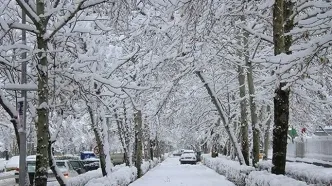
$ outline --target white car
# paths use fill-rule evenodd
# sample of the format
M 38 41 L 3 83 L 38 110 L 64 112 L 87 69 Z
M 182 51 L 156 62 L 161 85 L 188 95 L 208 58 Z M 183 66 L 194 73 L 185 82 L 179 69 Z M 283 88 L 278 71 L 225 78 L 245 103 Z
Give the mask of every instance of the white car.
M 74 177 L 79 175 L 68 161 L 69 160 L 55 160 L 55 162 L 58 168 L 63 174 L 65 178 Z M 36 164 L 36 159 L 32 157 L 27 157 L 27 170 L 29 175 L 30 183 L 32 183 L 31 180 L 31 179 L 33 180 L 34 179 Z M 51 169 L 48 169 L 48 177 L 47 181 L 50 182 L 57 181 L 56 178 Z M 17 184 L 19 180 L 18 179 L 19 171 L 17 171 L 16 170 L 15 175 L 17 175 L 16 182 Z
M 74 177 L 79 175 L 72 166 L 69 162 L 69 160 L 56 160 L 56 164 L 59 169 L 63 174 L 65 178 L 67 178 Z M 48 182 L 51 181 L 56 181 L 56 179 L 52 171 L 50 171 L 48 175 Z
M 193 150 L 184 150 L 179 160 L 180 162 L 180 164 L 195 164 L 197 163 L 196 154 Z

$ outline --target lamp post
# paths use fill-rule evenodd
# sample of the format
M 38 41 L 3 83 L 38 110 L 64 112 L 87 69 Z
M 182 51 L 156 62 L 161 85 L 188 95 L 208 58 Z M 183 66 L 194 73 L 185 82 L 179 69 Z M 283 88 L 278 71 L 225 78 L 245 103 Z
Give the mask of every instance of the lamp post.
M 23 86 L 23 84 L 26 84 L 26 73 L 27 72 L 22 70 L 22 82 L 21 87 L 15 85 L 11 86 L 10 84 L 3 87 L 7 90 L 21 91 L 21 98 L 18 99 L 18 111 L 19 115 L 18 117 L 19 123 L 18 129 L 20 140 L 20 147 L 19 151 L 20 155 L 19 162 L 19 186 L 28 186 L 29 184 L 26 180 L 26 175 L 27 169 L 26 165 L 27 147 L 26 125 L 27 97 L 27 91 L 36 91 L 38 87 L 30 86 Z M 25 65 L 25 70 L 26 70 L 26 65 L 27 64 L 22 64 L 22 69 L 24 69 L 23 66 Z
M 24 60 L 27 58 L 27 54 L 24 50 L 21 55 L 22 60 L 21 73 L 21 86 L 15 86 L 17 85 L 12 86 L 8 85 L 3 88 L 7 90 L 12 90 L 21 91 L 21 97 L 18 101 L 19 124 L 18 129 L 20 140 L 20 146 L 19 153 L 20 151 L 19 168 L 19 186 L 28 186 L 29 184 L 26 180 L 26 175 L 27 169 L 26 165 L 27 147 L 26 125 L 26 121 L 27 101 L 27 91 L 36 91 L 38 87 L 30 86 L 24 86 L 22 85 L 26 85 L 27 81 L 26 75 L 27 69 L 27 62 Z M 27 44 L 26 37 L 26 30 L 22 29 L 22 44 L 25 45 Z M 26 24 L 26 13 L 23 9 L 22 12 L 22 24 Z M 27 2 L 27 0 L 24 1 Z

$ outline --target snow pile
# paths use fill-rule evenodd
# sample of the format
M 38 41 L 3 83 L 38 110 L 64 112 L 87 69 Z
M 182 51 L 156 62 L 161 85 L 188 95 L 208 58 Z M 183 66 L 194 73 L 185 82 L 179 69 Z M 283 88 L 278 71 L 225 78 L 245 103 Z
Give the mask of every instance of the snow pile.
M 169 156 L 173 154 L 171 153 L 164 153 L 163 155 L 162 153 L 160 160 L 161 162 L 165 160 L 166 158 L 171 157 Z
M 145 161 L 143 163 L 141 167 L 143 175 L 144 174 L 149 170 L 153 168 L 160 162 L 158 158 L 154 158 L 153 160 Z
M 324 167 L 309 164 L 299 163 L 291 163 L 287 162 L 286 165 L 286 175 L 298 180 L 304 181 L 310 184 L 327 185 L 329 185 L 332 181 L 332 170 L 329 168 L 322 168 Z
M 102 177 L 102 172 L 100 167 L 99 169 L 87 172 L 83 174 L 77 175 L 79 176 L 69 178 L 67 182 L 67 186 L 83 186 L 88 183 L 91 179 L 100 178 Z M 124 165 L 126 164 L 122 164 L 120 165 L 119 165 L 112 167 L 111 171 L 114 172 L 119 170 L 127 166 Z M 57 186 L 59 185 L 57 181 L 53 182 L 48 182 L 47 186 Z
M 137 179 L 137 171 L 136 167 L 128 167 L 123 164 L 112 168 L 112 173 L 106 177 L 94 178 L 89 181 L 88 179 L 88 183 L 84 186 L 126 186 L 131 183 Z M 143 175 L 144 174 L 156 166 L 157 166 L 160 161 L 159 159 L 155 158 L 153 160 L 145 161 L 143 162 L 141 167 L 142 171 Z
M 297 180 L 305 181 L 306 183 L 310 184 L 325 185 L 329 185 L 332 181 L 332 169 L 305 163 L 287 162 L 285 172 L 286 170 L 286 175 Z M 273 165 L 271 161 L 263 161 L 258 163 L 258 169 L 260 170 L 264 170 L 271 171 L 271 169 Z
M 245 184 L 245 180 L 250 172 L 255 171 L 255 168 L 253 167 L 248 166 L 244 165 L 240 165 L 239 162 L 227 159 L 226 157 L 220 157 L 212 158 L 210 155 L 206 154 L 202 156 L 202 160 L 203 164 L 210 168 L 214 170 L 218 173 L 225 176 L 228 180 L 239 186 L 244 186 Z
M 257 163 L 257 169 L 260 170 L 265 170 L 271 172 L 271 170 L 273 166 L 272 161 L 261 161 Z
M 99 178 L 102 177 L 102 172 L 100 168 L 99 169 L 87 172 L 83 174 L 77 175 L 79 176 L 73 177 L 68 179 L 67 186 L 81 186 L 85 185 L 88 181 L 95 178 Z M 56 181 L 57 185 L 59 184 Z M 115 168 L 118 166 L 114 167 Z M 47 185 L 49 186 L 49 184 Z
M 306 186 L 308 185 L 304 182 L 293 179 L 283 175 L 278 175 L 272 174 L 266 171 L 252 171 L 246 180 L 246 186 L 281 186 L 279 185 L 286 186 Z
M 120 169 L 114 172 L 113 172 L 106 177 L 98 178 L 91 179 L 85 186 L 126 186 L 132 182 L 137 178 L 137 169 L 134 167 L 124 167 Z

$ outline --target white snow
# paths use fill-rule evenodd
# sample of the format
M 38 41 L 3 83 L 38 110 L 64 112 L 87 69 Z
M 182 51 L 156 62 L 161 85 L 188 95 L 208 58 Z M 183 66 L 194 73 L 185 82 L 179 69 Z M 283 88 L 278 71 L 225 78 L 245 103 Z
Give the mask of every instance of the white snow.
M 129 167 L 124 165 L 126 164 L 121 164 L 123 165 L 118 165 L 114 167 L 112 167 L 111 173 L 106 177 L 101 177 L 101 175 L 98 177 L 94 177 L 93 179 L 89 178 L 88 182 L 85 186 L 126 186 L 130 183 L 137 179 L 137 171 L 136 167 Z M 159 160 L 155 158 L 153 161 L 143 161 L 142 168 L 143 174 L 144 174 L 148 171 L 153 168 L 158 164 Z M 72 186 L 83 186 L 82 184 L 72 184 Z
M 135 180 L 137 176 L 137 169 L 134 167 L 126 167 L 126 166 L 112 173 L 106 177 L 99 178 L 90 180 L 85 186 L 127 186 L 127 185 Z
M 178 157 L 173 157 L 167 159 L 158 166 L 144 175 L 143 177 L 137 180 L 133 183 L 128 186 L 234 186 L 234 184 L 227 180 L 225 177 L 218 174 L 214 171 L 208 168 L 201 164 L 193 165 L 180 165 Z
M 226 157 L 219 157 L 213 158 L 208 154 L 203 154 L 202 156 L 202 160 L 203 164 L 210 168 L 214 170 L 218 173 L 225 176 L 227 179 L 233 182 L 237 185 L 243 185 L 245 184 L 245 180 L 247 176 L 251 171 L 255 171 L 254 167 L 244 165 L 240 165 L 239 162 L 227 159 Z
M 287 162 L 286 165 L 286 175 L 297 180 L 305 181 L 306 183 L 311 184 L 325 185 L 331 183 L 332 181 L 332 169 L 330 168 L 325 168 L 323 167 L 310 164 L 295 162 Z M 260 170 L 264 170 L 271 171 L 272 166 L 273 166 L 271 161 L 263 161 L 258 163 L 258 167 Z
M 277 175 L 269 173 L 266 171 L 254 171 L 250 173 L 247 180 L 246 181 L 246 186 L 258 186 L 262 185 L 263 186 L 281 186 L 279 185 L 286 186 L 306 186 L 308 185 L 304 182 L 298 181 L 288 177 L 281 175 Z
M 38 89 L 37 85 L 33 83 L 25 84 L 13 84 L 9 83 L 4 85 L 3 86 L 4 89 L 13 90 L 19 90 L 34 91 Z

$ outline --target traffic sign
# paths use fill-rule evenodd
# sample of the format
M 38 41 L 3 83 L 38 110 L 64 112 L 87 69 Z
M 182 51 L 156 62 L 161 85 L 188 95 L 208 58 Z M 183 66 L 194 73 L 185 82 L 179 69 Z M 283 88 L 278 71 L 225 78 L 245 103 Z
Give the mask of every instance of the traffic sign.
M 93 152 L 94 150 L 94 154 L 98 156 L 100 153 L 99 147 L 97 146 L 95 146 Z

